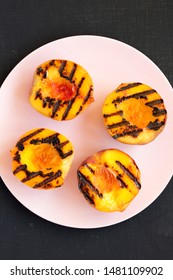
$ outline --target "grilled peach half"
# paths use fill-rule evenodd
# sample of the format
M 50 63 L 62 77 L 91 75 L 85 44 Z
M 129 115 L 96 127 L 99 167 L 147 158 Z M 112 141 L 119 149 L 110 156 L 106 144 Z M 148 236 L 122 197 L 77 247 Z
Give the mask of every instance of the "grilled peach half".
M 38 66 L 35 72 L 32 86 L 30 92 L 30 102 L 34 109 L 35 109 L 40 113 L 55 120 L 69 120 L 74 118 L 80 113 L 86 109 L 94 100 L 93 93 L 93 83 L 91 78 L 87 71 L 81 66 L 71 61 L 65 60 L 56 59 L 45 62 Z
M 79 167 L 77 172 L 78 178 L 78 185 L 79 189 L 91 206 L 100 211 L 107 212 L 112 212 L 117 211 L 121 212 L 125 210 L 130 203 L 138 193 L 141 187 L 140 178 L 140 172 L 134 160 L 127 154 L 120 150 L 114 149 L 106 149 L 108 150 L 103 150 L 96 153 L 87 158 Z
M 156 90 L 153 89 L 147 85 L 137 82 L 135 83 L 123 83 L 119 86 L 111 93 L 106 97 L 103 107 L 102 114 L 103 112 L 104 123 L 110 135 L 115 139 L 121 142 L 128 144 L 146 144 L 154 140 L 162 131 L 166 124 L 167 112 L 163 100 Z
M 12 161 L 12 170 L 14 175 L 23 183 L 34 189 L 53 189 L 62 186 L 64 182 L 66 176 L 72 164 L 74 151 L 71 142 L 63 135 L 52 130 L 43 128 L 34 129 L 25 133 L 25 134 L 20 137 L 15 146 L 11 151 Z

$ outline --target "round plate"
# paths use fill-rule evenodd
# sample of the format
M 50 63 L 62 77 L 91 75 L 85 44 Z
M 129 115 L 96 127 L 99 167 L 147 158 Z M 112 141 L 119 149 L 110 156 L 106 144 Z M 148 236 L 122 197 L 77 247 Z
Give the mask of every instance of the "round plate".
M 0 174 L 7 187 L 15 197 L 26 207 L 34 213 L 49 221 L 66 226 L 78 228 L 96 228 L 116 224 L 132 217 L 147 207 L 157 198 L 167 185 L 172 175 L 173 169 L 173 127 L 172 123 L 173 115 L 173 93 L 172 88 L 165 76 L 154 63 L 139 51 L 121 42 L 108 38 L 96 36 L 75 36 L 54 41 L 43 46 L 33 52 L 26 57 L 13 69 L 4 82 L 1 88 L 0 99 L 0 129 L 1 133 L 0 150 Z M 168 114 L 167 123 L 165 129 L 153 142 L 142 146 L 121 144 L 110 136 L 104 127 L 102 113 L 102 105 L 107 95 L 123 82 L 142 82 L 157 90 L 164 100 Z M 76 171 L 81 162 L 90 155 L 100 150 L 109 148 L 118 148 L 132 156 L 141 170 L 142 187 L 139 193 L 124 212 L 105 213 L 97 211 L 88 204 L 78 189 Z M 37 66 L 45 61 L 56 58 L 70 60 L 82 65 L 90 74 L 94 83 L 94 92 L 95 102 L 75 119 L 61 122 L 50 119 L 40 114 L 31 107 L 28 98 L 34 72 Z M 75 155 L 72 167 L 62 187 L 54 190 L 35 190 L 26 186 L 16 179 L 11 170 L 10 150 L 23 133 L 31 129 L 40 127 L 49 128 L 61 133 L 70 139 L 74 145 Z

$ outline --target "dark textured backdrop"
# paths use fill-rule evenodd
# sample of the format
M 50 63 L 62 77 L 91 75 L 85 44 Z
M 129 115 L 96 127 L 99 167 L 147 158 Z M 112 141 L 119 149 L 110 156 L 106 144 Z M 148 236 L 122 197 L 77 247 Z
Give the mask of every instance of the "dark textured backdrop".
M 0 0 L 0 80 L 1 84 L 12 69 L 18 62 L 36 48 L 53 40 L 73 35 L 85 34 L 107 36 L 124 42 L 138 49 L 155 62 L 167 77 L 173 86 L 173 0 L 167 0 L 79 0 L 52 0 L 48 1 L 40 0 Z M 11 194 L 0 179 L 0 259 L 173 259 L 173 179 L 155 202 L 142 212 L 129 220 L 116 225 L 100 229 L 86 230 L 69 228 L 50 223 L 38 217 L 21 205 Z

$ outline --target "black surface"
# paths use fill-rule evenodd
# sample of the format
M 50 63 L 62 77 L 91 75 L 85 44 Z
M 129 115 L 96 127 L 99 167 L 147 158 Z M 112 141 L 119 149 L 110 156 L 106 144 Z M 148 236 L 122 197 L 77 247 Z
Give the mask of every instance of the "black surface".
M 36 48 L 44 44 L 57 39 L 73 35 L 83 34 L 107 36 L 124 42 L 138 49 L 156 63 L 173 86 L 173 0 L 167 0 L 135 0 L 128 1 L 120 0 L 78 0 L 51 1 L 25 0 L 0 0 L 1 7 L 0 12 L 0 80 L 1 84 L 12 69 L 18 62 Z M 24 207 L 12 195 L 0 179 L 0 259 L 173 259 L 173 179 L 161 195 L 144 211 L 132 218 L 119 224 L 100 229 L 73 229 L 50 223 L 35 215 Z

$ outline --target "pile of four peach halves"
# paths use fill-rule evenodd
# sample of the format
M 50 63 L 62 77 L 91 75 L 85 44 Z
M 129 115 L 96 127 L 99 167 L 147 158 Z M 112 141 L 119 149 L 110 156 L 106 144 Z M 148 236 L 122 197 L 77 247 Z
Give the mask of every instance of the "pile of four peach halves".
M 103 104 L 102 113 L 105 126 L 109 134 L 116 140 L 126 144 L 146 144 L 152 141 L 158 136 L 165 126 L 167 113 L 164 104 L 163 100 L 156 90 L 140 82 L 133 82 L 131 83 L 122 83 L 118 87 L 108 94 Z M 141 187 L 140 171 L 134 160 L 127 154 L 120 150 L 111 148 L 99 151 L 85 159 L 77 169 L 78 187 L 85 198 L 96 210 L 107 212 L 120 211 L 124 211 L 133 199 L 138 193 Z M 93 82 L 87 71 L 80 65 L 71 61 L 58 59 L 54 59 L 45 62 L 38 66 L 34 74 L 33 83 L 31 87 L 29 100 L 31 105 L 40 113 L 48 117 L 58 121 L 63 121 L 70 120 L 76 117 L 81 113 L 94 101 L 93 92 Z M 12 164 L 12 172 L 21 182 L 34 189 L 40 189 L 49 190 L 62 186 L 73 162 L 74 152 L 73 146 L 67 137 L 55 131 L 44 128 L 37 128 L 23 134 L 11 150 Z

